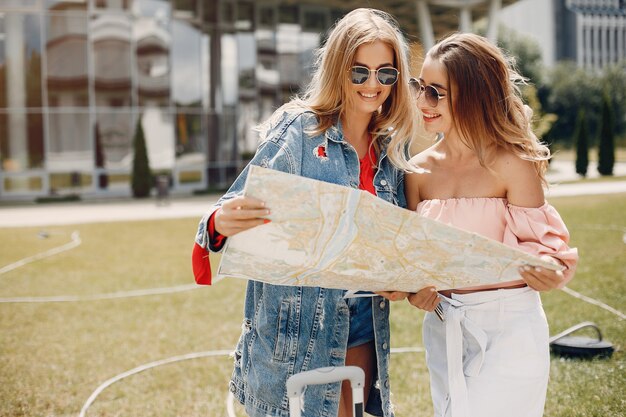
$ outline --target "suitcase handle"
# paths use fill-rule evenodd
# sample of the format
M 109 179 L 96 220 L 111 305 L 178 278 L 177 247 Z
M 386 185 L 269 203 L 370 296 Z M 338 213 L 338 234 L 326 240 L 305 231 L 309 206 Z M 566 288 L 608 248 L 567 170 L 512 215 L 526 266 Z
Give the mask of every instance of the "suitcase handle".
M 288 378 L 286 385 L 290 407 L 290 416 L 295 417 L 300 416 L 300 398 L 303 392 L 305 386 L 324 384 L 342 381 L 348 379 L 351 385 L 353 401 L 354 405 L 353 412 L 354 417 L 363 417 L 363 400 L 364 396 L 363 391 L 365 377 L 364 372 L 360 367 L 354 366 L 343 366 L 341 367 L 329 367 L 319 368 L 295 374 Z
M 588 322 L 583 322 L 571 327 L 560 333 L 554 336 L 549 339 L 549 343 L 553 343 L 566 336 L 583 328 L 590 327 L 596 330 L 597 334 L 598 341 L 602 341 L 602 334 L 599 328 L 595 323 L 587 321 Z

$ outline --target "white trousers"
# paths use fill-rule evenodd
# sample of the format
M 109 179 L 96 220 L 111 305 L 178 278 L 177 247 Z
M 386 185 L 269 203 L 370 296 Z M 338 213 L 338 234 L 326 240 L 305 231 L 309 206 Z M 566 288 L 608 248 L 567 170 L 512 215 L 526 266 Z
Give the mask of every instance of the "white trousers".
M 453 294 L 451 299 L 441 296 L 445 319 L 442 323 L 435 313 L 427 313 L 424 320 L 423 337 L 430 377 L 435 417 L 539 417 L 543 415 L 550 366 L 548 326 L 538 292 L 525 288 L 477 292 L 469 294 Z

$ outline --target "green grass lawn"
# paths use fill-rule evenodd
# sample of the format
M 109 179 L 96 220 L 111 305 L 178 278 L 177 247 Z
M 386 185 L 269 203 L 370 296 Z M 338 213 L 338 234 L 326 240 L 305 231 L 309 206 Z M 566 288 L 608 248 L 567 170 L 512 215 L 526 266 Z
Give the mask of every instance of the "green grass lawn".
M 240 331 L 245 282 L 232 279 L 207 287 L 171 294 L 109 300 L 56 303 L 0 303 L 0 416 L 77 416 L 91 393 L 106 380 L 143 364 L 187 353 L 233 348 Z M 38 237 L 39 228 L 0 229 L 0 268 L 20 259 L 69 242 L 72 231 L 79 230 L 83 243 L 77 248 L 0 275 L 0 298 L 98 294 L 193 283 L 189 258 L 198 219 L 114 223 L 44 228 L 50 235 L 46 240 Z M 542 295 L 553 335 L 578 322 L 590 320 L 598 324 L 609 341 L 618 349 L 610 360 L 586 361 L 553 359 L 546 414 L 551 417 L 623 416 L 626 408 L 626 365 L 622 348 L 626 341 L 626 324 L 613 314 L 558 291 Z M 225 403 L 232 359 L 226 356 L 187 360 L 158 367 L 121 380 L 102 392 L 89 409 L 87 416 L 151 416 L 226 417 Z M 626 226 L 626 194 L 606 196 L 560 198 L 552 200 L 570 227 L 572 243 L 580 249 L 581 259 L 577 275 L 569 288 L 600 300 L 621 311 L 626 311 L 626 248 L 624 233 Z M 393 354 L 391 361 L 391 380 L 398 417 L 431 416 L 432 410 L 423 353 Z M 392 347 L 421 346 L 421 322 L 424 315 L 403 301 L 392 306 Z

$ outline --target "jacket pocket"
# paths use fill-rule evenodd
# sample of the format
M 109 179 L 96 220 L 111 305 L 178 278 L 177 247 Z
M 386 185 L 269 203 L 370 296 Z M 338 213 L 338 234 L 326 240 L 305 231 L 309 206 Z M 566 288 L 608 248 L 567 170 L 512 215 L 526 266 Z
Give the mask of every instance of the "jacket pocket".
M 284 299 L 281 303 L 277 320 L 276 334 L 273 358 L 275 361 L 284 362 L 288 356 L 288 329 L 290 310 L 290 302 Z

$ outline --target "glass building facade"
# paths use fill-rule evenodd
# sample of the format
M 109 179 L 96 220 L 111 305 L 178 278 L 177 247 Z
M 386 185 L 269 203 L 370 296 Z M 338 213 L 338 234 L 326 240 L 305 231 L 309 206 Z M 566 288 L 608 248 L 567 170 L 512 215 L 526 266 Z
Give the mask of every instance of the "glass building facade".
M 150 166 L 154 173 L 169 175 L 174 193 L 229 185 L 258 144 L 253 128 L 309 81 L 314 49 L 321 44 L 324 32 L 347 11 L 363 5 L 357 0 L 45 0 L 0 0 L 0 199 L 27 198 L 59 194 L 106 195 L 130 195 L 130 177 L 133 161 L 133 138 L 139 121 L 144 129 Z M 419 34 L 416 12 L 439 33 L 456 29 L 458 15 L 439 5 L 425 6 L 428 0 L 388 2 L 371 0 L 367 5 L 389 11 L 396 16 L 407 34 Z M 473 6 L 475 15 L 485 14 L 496 4 L 508 4 L 515 0 L 485 0 Z
M 282 5 L 276 2 L 257 2 L 250 0 L 0 0 L 0 198 L 72 193 L 103 193 L 128 195 L 133 156 L 133 139 L 137 123 L 142 121 L 152 172 L 169 174 L 174 189 L 183 191 L 228 185 L 257 145 L 253 127 L 308 81 L 313 49 L 319 46 L 323 31 L 343 12 L 319 6 Z

